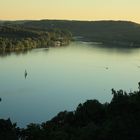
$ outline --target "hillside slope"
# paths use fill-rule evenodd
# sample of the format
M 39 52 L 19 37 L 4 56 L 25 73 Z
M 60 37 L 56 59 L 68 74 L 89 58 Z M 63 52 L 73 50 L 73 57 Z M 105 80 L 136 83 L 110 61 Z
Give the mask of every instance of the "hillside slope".
M 76 21 L 58 20 L 42 20 L 38 21 L 28 21 L 23 23 L 24 26 L 27 27 L 31 27 L 38 28 L 42 29 L 55 28 L 63 29 L 71 31 L 74 36 L 80 36 L 84 39 L 82 40 L 90 41 L 101 42 L 105 44 L 113 44 L 126 46 L 135 47 L 140 47 L 140 24 L 134 23 L 135 22 L 123 21 Z

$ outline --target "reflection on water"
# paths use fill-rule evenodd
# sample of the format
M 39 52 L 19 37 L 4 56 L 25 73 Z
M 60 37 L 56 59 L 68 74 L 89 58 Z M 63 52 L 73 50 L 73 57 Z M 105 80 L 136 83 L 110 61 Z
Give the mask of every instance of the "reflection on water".
M 21 50 L 23 51 L 18 51 L 12 52 L 8 51 L 6 52 L 4 51 L 0 52 L 0 57 L 4 57 L 9 56 L 14 54 L 14 55 L 27 54 L 27 52 L 32 51 L 30 50 Z
M 137 51 L 138 50 L 139 52 L 140 49 L 136 47 L 135 48 L 133 47 L 127 46 L 129 47 L 125 46 L 123 46 L 119 45 L 121 46 L 113 45 L 108 45 L 100 44 L 99 42 L 99 44 L 95 42 L 96 43 L 92 42 L 84 42 L 84 43 L 89 45 L 91 47 L 95 47 L 96 45 L 96 48 L 101 49 L 103 51 L 110 52 L 114 52 L 118 53 L 127 54 L 129 55 L 129 53 L 133 53 Z
M 83 102 L 88 99 L 97 99 L 102 102 L 110 101 L 112 96 L 110 88 L 129 90 L 135 90 L 137 85 L 138 81 L 140 81 L 140 49 L 133 49 L 121 48 L 117 49 L 95 44 L 88 42 L 75 42 L 66 47 L 43 49 L 36 49 L 28 51 L 21 53 L 9 53 L 0 55 L 0 97 L 3 99 L 0 103 L 0 118 L 6 118 L 10 117 L 13 121 L 17 122 L 19 126 L 24 126 L 28 123 L 33 122 L 37 122 L 39 123 L 50 119 L 54 116 L 60 111 L 67 110 L 73 110 L 81 102 Z M 28 75 L 25 80 L 25 70 L 27 71 Z
M 9 51 L 4 52 L 6 51 L 4 51 L 0 52 L 0 58 L 6 57 L 12 55 L 17 55 L 15 56 L 22 55 L 26 55 L 26 54 L 31 52 L 32 51 L 37 51 L 41 49 L 39 48 L 35 49 L 29 49 L 27 50 L 25 49 L 21 51 L 20 50 L 11 52 Z M 42 49 L 40 50 L 45 52 L 46 51 L 47 53 L 48 49 L 49 48 L 40 48 Z

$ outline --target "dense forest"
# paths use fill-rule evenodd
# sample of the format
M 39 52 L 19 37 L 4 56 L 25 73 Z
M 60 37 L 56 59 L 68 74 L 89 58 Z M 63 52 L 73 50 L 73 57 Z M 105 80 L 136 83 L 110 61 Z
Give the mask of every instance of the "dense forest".
M 60 29 L 53 28 L 53 29 L 42 30 L 33 28 L 26 28 L 20 25 L 16 25 L 12 24 L 13 25 L 9 24 L 11 25 L 0 25 L 0 51 L 8 51 L 19 50 L 23 50 L 33 48 L 45 47 L 54 46 L 60 46 L 68 44 L 71 39 L 72 39 L 72 35 L 69 31 Z
M 104 44 L 118 45 L 121 46 L 140 47 L 140 38 L 139 40 L 140 34 L 140 25 L 133 22 L 123 21 L 69 21 L 51 20 L 43 20 L 41 21 L 37 21 L 25 22 L 24 25 L 26 27 L 30 27 L 32 26 L 42 28 L 49 28 L 53 27 L 55 28 L 66 29 L 72 32 L 73 35 L 78 36 L 82 38 L 82 40 L 89 41 L 100 42 Z
M 78 39 L 86 41 L 91 41 L 98 42 L 103 44 L 112 45 L 122 46 L 131 47 L 140 47 L 140 38 L 139 40 L 140 34 L 140 24 L 128 21 L 85 21 L 55 20 L 21 20 L 17 21 L 0 21 L 0 26 L 20 26 L 24 29 L 25 29 L 26 38 L 22 38 L 18 41 L 16 43 L 12 41 L 12 44 L 19 46 L 19 42 L 24 42 L 25 39 L 28 43 L 28 38 L 33 39 L 32 40 L 32 44 L 30 45 L 28 46 L 40 46 L 41 42 L 43 46 L 45 46 L 49 44 L 45 42 L 43 41 L 47 39 L 47 42 L 51 39 L 47 36 L 50 36 L 55 39 L 55 41 L 58 36 L 63 36 L 67 37 L 67 35 L 70 36 L 70 32 Z M 54 31 L 50 33 L 50 29 L 56 31 Z M 30 34 L 27 38 L 27 36 L 28 32 Z M 32 34 L 34 36 L 29 36 Z M 57 34 L 56 36 L 53 34 Z M 29 40 L 30 43 L 31 41 L 31 40 Z M 37 45 L 32 45 L 33 44 L 35 44 Z M 47 34 L 44 33 L 47 32 Z M 42 37 L 37 37 L 40 36 Z
M 120 46 L 133 47 L 140 47 L 140 24 L 128 21 L 77 21 L 59 20 L 42 20 L 38 21 L 15 21 L 15 23 L 13 22 L 4 22 L 2 23 L 7 25 L 10 24 L 19 24 L 24 26 L 25 27 L 32 27 L 42 29 L 46 29 L 55 28 L 64 29 L 70 31 L 74 36 L 78 36 L 81 39 L 85 41 L 91 41 L 98 42 L 109 45 L 108 44 Z
M 128 93 L 122 90 L 117 91 L 112 88 L 112 94 L 113 96 L 111 102 L 102 104 L 97 100 L 87 100 L 84 104 L 79 104 L 75 111 L 70 111 L 72 112 L 65 111 L 58 113 L 59 114 L 50 120 L 41 124 L 35 124 L 31 123 L 25 128 L 20 128 L 16 126 L 16 123 L 11 123 L 10 119 L 6 120 L 2 119 L 0 121 L 0 140 L 19 140 L 17 139 L 25 140 L 137 140 L 140 136 L 140 82 L 139 84 L 138 91 L 130 92 Z

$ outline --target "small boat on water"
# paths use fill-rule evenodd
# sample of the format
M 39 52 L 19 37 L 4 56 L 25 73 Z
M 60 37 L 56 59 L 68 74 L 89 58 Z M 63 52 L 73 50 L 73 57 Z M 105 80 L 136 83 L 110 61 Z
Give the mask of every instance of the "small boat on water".
M 24 77 L 25 75 L 25 80 L 27 76 L 27 71 L 25 69 Z

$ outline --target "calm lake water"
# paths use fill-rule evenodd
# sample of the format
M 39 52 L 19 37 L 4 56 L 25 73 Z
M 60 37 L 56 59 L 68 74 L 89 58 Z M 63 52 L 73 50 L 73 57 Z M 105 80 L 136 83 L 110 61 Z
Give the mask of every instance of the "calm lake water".
M 88 99 L 97 99 L 102 103 L 106 102 L 110 102 L 112 97 L 111 92 L 111 88 L 119 89 L 123 89 L 128 91 L 137 89 L 137 84 L 140 80 L 140 49 L 117 49 L 115 48 L 111 49 L 91 43 L 81 42 L 75 42 L 66 47 L 64 47 L 45 49 L 36 49 L 23 53 L 18 54 L 12 53 L 9 55 L 0 55 L 0 96 L 2 100 L 0 103 L 0 118 L 6 118 L 10 117 L 13 122 L 17 122 L 18 126 L 23 127 L 32 122 L 39 123 L 46 121 L 50 119 L 55 116 L 58 112 L 66 110 L 70 111 L 75 109 L 79 103 L 83 103 Z M 25 80 L 24 74 L 26 68 L 28 74 Z

